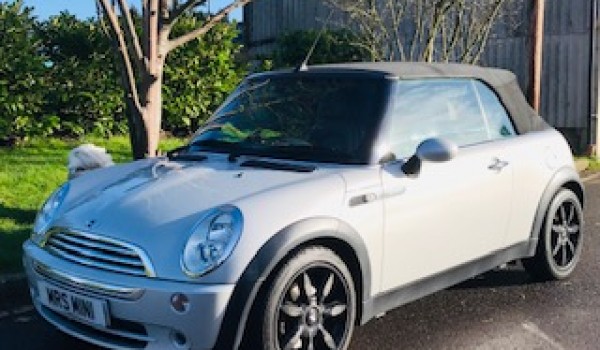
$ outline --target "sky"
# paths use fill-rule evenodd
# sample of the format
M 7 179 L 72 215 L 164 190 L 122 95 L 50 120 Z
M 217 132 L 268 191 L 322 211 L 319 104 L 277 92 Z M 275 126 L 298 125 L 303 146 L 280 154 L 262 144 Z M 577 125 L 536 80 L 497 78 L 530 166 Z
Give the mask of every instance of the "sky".
M 42 20 L 46 19 L 50 16 L 59 14 L 62 10 L 67 10 L 71 13 L 82 19 L 95 16 L 96 14 L 95 0 L 25 0 L 23 4 L 34 8 L 34 15 L 38 16 L 38 18 Z M 228 0 L 209 0 L 211 8 L 211 12 L 215 12 L 231 2 Z M 242 13 L 241 9 L 237 9 L 232 15 L 231 18 L 241 21 L 242 17 Z M 132 0 L 129 4 L 135 4 L 139 3 L 139 0 Z

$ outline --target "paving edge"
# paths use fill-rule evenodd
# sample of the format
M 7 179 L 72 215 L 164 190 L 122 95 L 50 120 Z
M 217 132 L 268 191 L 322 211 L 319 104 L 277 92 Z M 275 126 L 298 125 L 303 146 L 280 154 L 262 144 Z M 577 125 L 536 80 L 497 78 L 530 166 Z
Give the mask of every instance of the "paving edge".
M 581 179 L 582 182 L 588 182 L 594 180 L 598 178 L 600 178 L 600 172 L 599 172 L 592 174 L 587 176 L 587 177 Z

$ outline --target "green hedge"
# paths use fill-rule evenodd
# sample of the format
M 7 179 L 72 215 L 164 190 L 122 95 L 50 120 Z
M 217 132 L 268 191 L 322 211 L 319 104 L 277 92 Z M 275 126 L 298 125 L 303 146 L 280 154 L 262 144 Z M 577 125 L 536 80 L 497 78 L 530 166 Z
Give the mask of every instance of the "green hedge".
M 12 143 L 32 137 L 62 136 L 77 137 L 87 134 L 92 134 L 104 137 L 127 132 L 123 95 L 117 63 L 110 43 L 97 19 L 81 20 L 65 12 L 44 21 L 37 21 L 32 15 L 32 9 L 23 6 L 19 0 L 13 3 L 0 2 L 0 88 L 0 144 Z M 238 34 L 235 23 L 224 23 L 217 26 L 201 39 L 196 40 L 173 52 L 167 58 L 163 95 L 164 131 L 180 135 L 189 134 L 219 106 L 225 97 L 246 74 L 245 65 L 236 59 L 241 46 L 234 41 Z M 199 14 L 181 19 L 174 29 L 174 36 L 199 25 L 203 15 Z M 140 23 L 139 16 L 135 15 L 136 21 Z

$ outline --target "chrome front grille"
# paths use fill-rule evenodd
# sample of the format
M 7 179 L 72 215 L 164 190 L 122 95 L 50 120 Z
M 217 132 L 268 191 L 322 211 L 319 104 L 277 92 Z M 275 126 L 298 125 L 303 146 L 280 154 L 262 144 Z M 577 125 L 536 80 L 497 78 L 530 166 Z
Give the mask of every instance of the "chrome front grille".
M 44 246 L 46 250 L 54 255 L 70 261 L 91 267 L 130 275 L 141 276 L 154 277 L 154 273 L 149 260 L 141 249 L 126 243 L 92 234 L 72 231 L 65 229 L 52 229 Z

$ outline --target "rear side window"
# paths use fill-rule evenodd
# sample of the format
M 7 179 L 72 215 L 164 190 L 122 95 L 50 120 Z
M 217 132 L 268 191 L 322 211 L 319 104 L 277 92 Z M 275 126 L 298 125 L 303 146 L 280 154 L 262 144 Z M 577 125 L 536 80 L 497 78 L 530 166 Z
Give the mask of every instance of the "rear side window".
M 449 140 L 460 146 L 466 146 L 515 135 L 514 129 L 502 105 L 494 93 L 484 84 L 474 79 L 424 79 L 399 81 L 396 85 L 393 95 L 394 101 L 392 105 L 391 121 L 389 138 L 391 151 L 399 158 L 405 158 L 413 154 L 418 144 L 429 138 L 438 137 Z
M 509 137 L 516 135 L 514 127 L 506 110 L 496 94 L 486 85 L 479 81 L 475 81 L 474 84 L 480 97 L 483 110 L 489 125 L 491 139 L 497 139 Z

